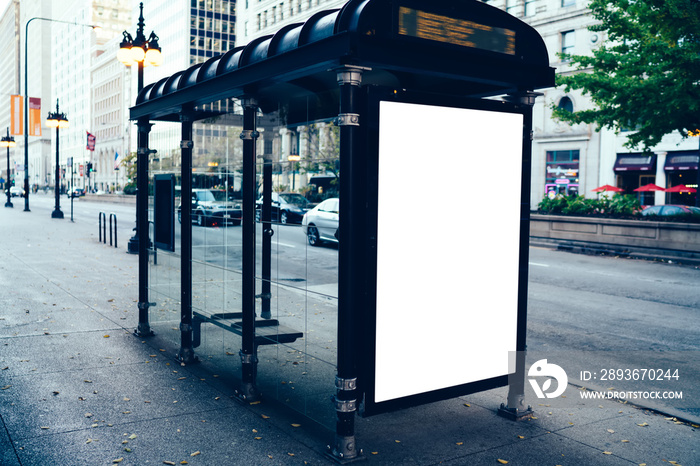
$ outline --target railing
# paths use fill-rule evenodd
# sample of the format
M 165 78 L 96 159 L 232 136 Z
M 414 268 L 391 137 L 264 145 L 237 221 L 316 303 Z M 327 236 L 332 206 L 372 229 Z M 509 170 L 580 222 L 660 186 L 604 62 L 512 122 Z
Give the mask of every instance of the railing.
M 106 243 L 107 238 L 106 231 L 107 225 L 106 216 L 106 212 L 99 212 L 98 217 L 98 234 L 99 242 Z M 109 220 L 109 243 L 111 247 L 114 239 L 114 247 L 117 248 L 117 217 L 115 213 L 110 213 Z M 113 225 L 112 220 L 115 220 Z

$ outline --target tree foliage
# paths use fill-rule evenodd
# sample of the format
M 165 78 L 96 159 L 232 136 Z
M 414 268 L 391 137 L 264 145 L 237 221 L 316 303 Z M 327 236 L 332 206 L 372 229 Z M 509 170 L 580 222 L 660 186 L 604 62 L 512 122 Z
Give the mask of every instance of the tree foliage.
M 566 92 L 577 89 L 590 96 L 596 107 L 571 113 L 559 108 L 554 108 L 555 117 L 571 123 L 597 123 L 600 128 L 636 130 L 629 135 L 627 145 L 630 149 L 641 148 L 646 151 L 658 143 L 664 135 L 676 130 L 684 137 L 700 128 L 700 0 L 591 0 L 589 6 L 593 16 L 599 23 L 589 29 L 596 32 L 607 32 L 608 39 L 589 56 L 572 55 L 566 56 L 579 73 L 557 76 L 557 84 L 564 86 Z

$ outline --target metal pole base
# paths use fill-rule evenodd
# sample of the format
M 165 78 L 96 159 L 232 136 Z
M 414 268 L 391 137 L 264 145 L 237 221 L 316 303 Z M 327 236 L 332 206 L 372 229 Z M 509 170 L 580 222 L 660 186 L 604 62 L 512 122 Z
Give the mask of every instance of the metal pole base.
M 328 445 L 327 447 L 326 456 L 339 464 L 348 464 L 366 460 L 362 450 L 357 448 L 355 436 L 344 437 L 336 435 L 333 446 Z
M 176 358 L 177 361 L 182 365 L 199 363 L 200 362 L 199 358 L 195 354 L 193 348 L 181 348 Z
M 51 217 L 54 218 L 58 218 L 63 219 L 64 217 L 64 215 L 62 211 L 58 209 L 56 209 L 52 212 Z
M 522 409 L 514 408 L 510 408 L 502 403 L 499 408 L 497 413 L 500 416 L 513 421 L 520 421 L 529 419 L 533 417 L 534 413 L 531 406 L 528 405 L 527 408 Z
M 246 403 L 250 403 L 258 401 L 261 399 L 261 394 L 254 383 L 248 382 L 249 383 L 241 383 L 240 389 L 235 390 L 235 397 L 240 401 Z
M 139 252 L 139 240 L 136 234 L 132 237 L 131 237 L 127 245 L 127 252 L 131 254 L 138 254 Z
M 13 208 L 13 206 L 12 202 L 8 201 L 5 203 L 5 207 Z
M 154 335 L 154 333 L 151 329 L 149 324 L 147 323 L 139 323 L 137 329 L 135 329 L 134 334 L 135 336 L 140 337 L 149 337 Z

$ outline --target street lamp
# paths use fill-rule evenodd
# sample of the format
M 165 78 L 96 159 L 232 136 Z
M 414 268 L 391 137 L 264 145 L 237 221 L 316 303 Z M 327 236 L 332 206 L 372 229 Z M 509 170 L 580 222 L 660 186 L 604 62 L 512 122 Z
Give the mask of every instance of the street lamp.
M 161 49 L 158 43 L 159 37 L 152 31 L 147 40 L 144 33 L 143 2 L 140 2 L 140 14 L 136 36 L 133 38 L 129 32 L 123 31 L 123 40 L 117 53 L 118 60 L 128 67 L 137 64 L 137 96 L 144 87 L 143 80 L 143 71 L 144 67 L 149 65 L 158 66 L 162 64 L 163 58 L 161 53 Z M 127 247 L 127 251 L 132 254 L 137 254 L 139 250 L 139 229 L 143 227 L 139 223 L 139 203 L 137 199 L 136 208 L 136 225 L 134 229 L 134 236 L 130 239 Z M 137 154 L 137 197 L 144 193 L 139 193 L 139 185 L 143 186 L 139 180 L 139 174 L 144 173 L 147 177 L 147 172 L 141 169 L 148 163 L 147 154 L 142 154 L 140 150 Z
M 11 195 L 9 186 L 10 168 L 10 158 L 9 147 L 15 147 L 16 143 L 13 137 L 9 133 L 9 126 L 7 129 L 7 136 L 0 139 L 0 147 L 7 147 L 7 178 L 5 182 L 5 185 L 7 189 L 7 202 L 5 203 L 5 207 L 13 207 L 11 200 Z
M 292 172 L 293 176 L 292 183 L 292 191 L 296 190 L 295 189 L 295 184 L 296 166 L 296 162 L 300 161 L 301 159 L 300 155 L 294 154 L 290 154 L 287 158 L 289 162 L 292 162 Z
M 49 18 L 37 17 L 33 17 L 28 20 L 25 25 L 25 36 L 24 65 L 24 171 L 25 175 L 24 180 L 25 204 L 24 211 L 29 212 L 29 179 L 28 170 L 29 166 L 28 159 L 29 134 L 28 107 L 28 75 L 27 71 L 28 67 L 28 31 L 29 25 L 33 20 L 37 20 L 61 23 L 84 27 L 88 27 L 94 30 L 98 29 L 99 26 L 59 20 Z M 61 212 L 61 216 L 56 218 L 64 218 Z
M 56 128 L 56 162 L 55 171 L 55 208 L 51 215 L 52 218 L 64 218 L 64 214 L 60 209 L 60 200 L 59 185 L 60 177 L 59 154 L 59 130 L 62 128 L 69 128 L 69 123 L 65 114 L 59 111 L 59 104 L 57 98 L 56 112 L 49 112 L 46 122 L 46 126 L 50 128 Z

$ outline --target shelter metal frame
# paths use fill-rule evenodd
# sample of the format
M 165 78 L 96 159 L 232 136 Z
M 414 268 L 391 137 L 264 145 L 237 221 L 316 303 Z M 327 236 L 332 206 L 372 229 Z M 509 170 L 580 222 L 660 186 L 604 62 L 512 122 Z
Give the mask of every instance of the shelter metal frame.
M 334 118 L 340 129 L 340 190 L 343 203 L 340 222 L 338 306 L 338 348 L 334 403 L 337 417 L 335 437 L 328 454 L 338 462 L 351 462 L 361 457 L 355 438 L 354 418 L 363 402 L 370 408 L 366 414 L 418 404 L 509 383 L 510 392 L 500 414 L 517 419 L 532 413 L 524 404 L 525 339 L 527 284 L 527 234 L 529 227 L 529 205 L 532 111 L 537 89 L 554 85 L 554 75 L 542 38 L 528 25 L 502 11 L 479 1 L 351 0 L 341 9 L 320 12 L 305 22 L 286 26 L 272 36 L 265 36 L 145 87 L 131 110 L 131 118 L 138 122 L 138 152 L 148 154 L 148 133 L 153 120 L 182 122 L 181 350 L 178 357 L 184 362 L 194 362 L 199 325 L 208 321 L 242 335 L 240 398 L 250 401 L 261 395 L 256 387 L 257 345 L 301 337 L 289 328 L 260 333 L 265 326 L 255 316 L 255 173 L 258 126 L 275 109 L 283 107 L 289 124 Z M 508 95 L 504 108 L 523 114 L 520 229 L 516 365 L 514 377 L 441 390 L 386 405 L 370 405 L 366 397 L 372 371 L 367 370 L 367 344 L 361 330 L 372 319 L 372 297 L 377 288 L 365 271 L 372 267 L 374 220 L 367 214 L 368 194 L 365 188 L 370 154 L 376 153 L 376 142 L 370 131 L 377 111 L 371 102 L 378 95 L 404 97 L 419 94 L 424 101 L 438 104 L 447 100 L 472 101 Z M 223 323 L 228 316 L 193 315 L 191 297 L 191 192 L 192 122 L 215 115 L 205 104 L 228 98 L 240 99 L 243 105 L 242 125 L 243 155 L 243 279 L 240 324 Z M 148 334 L 148 229 L 139 227 L 139 334 Z M 264 187 L 261 217 L 263 225 L 263 277 L 269 277 L 271 161 L 262 153 Z M 139 164 L 138 182 L 139 224 L 147 223 L 147 166 Z M 269 307 L 270 289 L 263 288 L 261 321 L 270 320 Z M 300 105 L 310 99 L 312 106 Z

